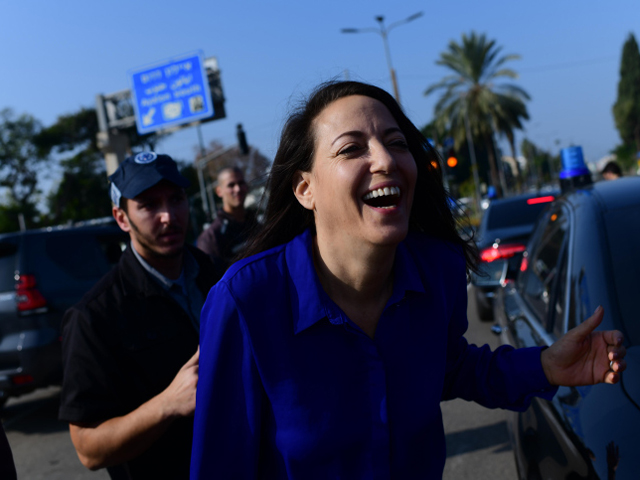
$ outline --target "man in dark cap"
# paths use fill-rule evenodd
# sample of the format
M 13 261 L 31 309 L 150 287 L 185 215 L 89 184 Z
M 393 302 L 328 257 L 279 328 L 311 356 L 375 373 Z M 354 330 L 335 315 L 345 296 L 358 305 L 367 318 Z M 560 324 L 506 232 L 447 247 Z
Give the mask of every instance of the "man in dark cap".
M 130 241 L 117 266 L 91 289 L 80 302 L 66 312 L 63 322 L 63 359 L 64 375 L 59 419 L 69 422 L 71 438 L 81 462 L 92 470 L 106 467 L 113 479 L 188 478 L 198 369 L 198 340 L 200 312 L 208 291 L 217 279 L 208 256 L 195 248 L 185 245 L 189 209 L 185 189 L 190 183 L 178 171 L 176 163 L 167 155 L 145 152 L 126 159 L 109 179 L 113 215 L 121 229 L 129 234 Z

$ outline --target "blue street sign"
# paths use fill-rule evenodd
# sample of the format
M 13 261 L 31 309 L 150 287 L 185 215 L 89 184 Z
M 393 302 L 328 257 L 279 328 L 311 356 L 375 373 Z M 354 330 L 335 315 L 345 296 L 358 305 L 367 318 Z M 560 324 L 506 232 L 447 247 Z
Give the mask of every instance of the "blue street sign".
M 214 112 L 209 86 L 203 63 L 203 56 L 201 50 L 176 57 L 144 67 L 133 69 L 128 72 L 132 90 L 132 95 L 135 113 L 137 129 L 140 134 L 145 134 L 169 127 L 192 122 L 213 116 Z

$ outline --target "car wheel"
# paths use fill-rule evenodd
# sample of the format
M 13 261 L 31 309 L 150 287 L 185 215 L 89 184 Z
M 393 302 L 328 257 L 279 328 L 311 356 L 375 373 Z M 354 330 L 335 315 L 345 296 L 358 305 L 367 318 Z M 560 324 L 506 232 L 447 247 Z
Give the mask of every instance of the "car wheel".
M 492 299 L 488 298 L 483 292 L 476 288 L 475 293 L 476 304 L 478 316 L 481 321 L 489 321 L 493 320 L 493 310 Z

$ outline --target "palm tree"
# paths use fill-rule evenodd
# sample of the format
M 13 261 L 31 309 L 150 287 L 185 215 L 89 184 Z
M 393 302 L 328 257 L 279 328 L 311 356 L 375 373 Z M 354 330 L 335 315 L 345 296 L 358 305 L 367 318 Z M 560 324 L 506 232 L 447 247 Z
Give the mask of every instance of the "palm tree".
M 518 76 L 516 72 L 503 66 L 506 62 L 521 58 L 517 55 L 509 55 L 499 56 L 502 48 L 497 46 L 494 40 L 488 40 L 484 34 L 480 35 L 473 32 L 469 36 L 462 34 L 462 44 L 451 41 L 436 63 L 451 69 L 454 73 L 445 77 L 439 82 L 428 87 L 423 94 L 428 95 L 438 90 L 445 90 L 435 106 L 436 123 L 450 131 L 457 148 L 466 141 L 465 118 L 467 119 L 473 138 L 484 143 L 488 153 L 492 184 L 500 191 L 500 185 L 493 146 L 493 132 L 507 136 L 515 159 L 514 130 L 522 128 L 521 120 L 529 118 L 525 103 L 530 97 L 524 90 L 513 84 L 497 83 L 504 77 L 514 79 Z

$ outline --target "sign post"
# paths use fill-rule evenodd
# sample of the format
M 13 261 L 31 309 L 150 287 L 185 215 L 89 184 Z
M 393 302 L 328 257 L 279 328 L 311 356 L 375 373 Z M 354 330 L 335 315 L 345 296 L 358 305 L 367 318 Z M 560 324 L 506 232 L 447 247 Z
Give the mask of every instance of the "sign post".
M 214 110 L 207 76 L 205 72 L 203 55 L 201 51 L 196 51 L 147 66 L 130 70 L 129 74 L 137 129 L 141 135 L 183 124 L 190 123 L 214 116 Z

